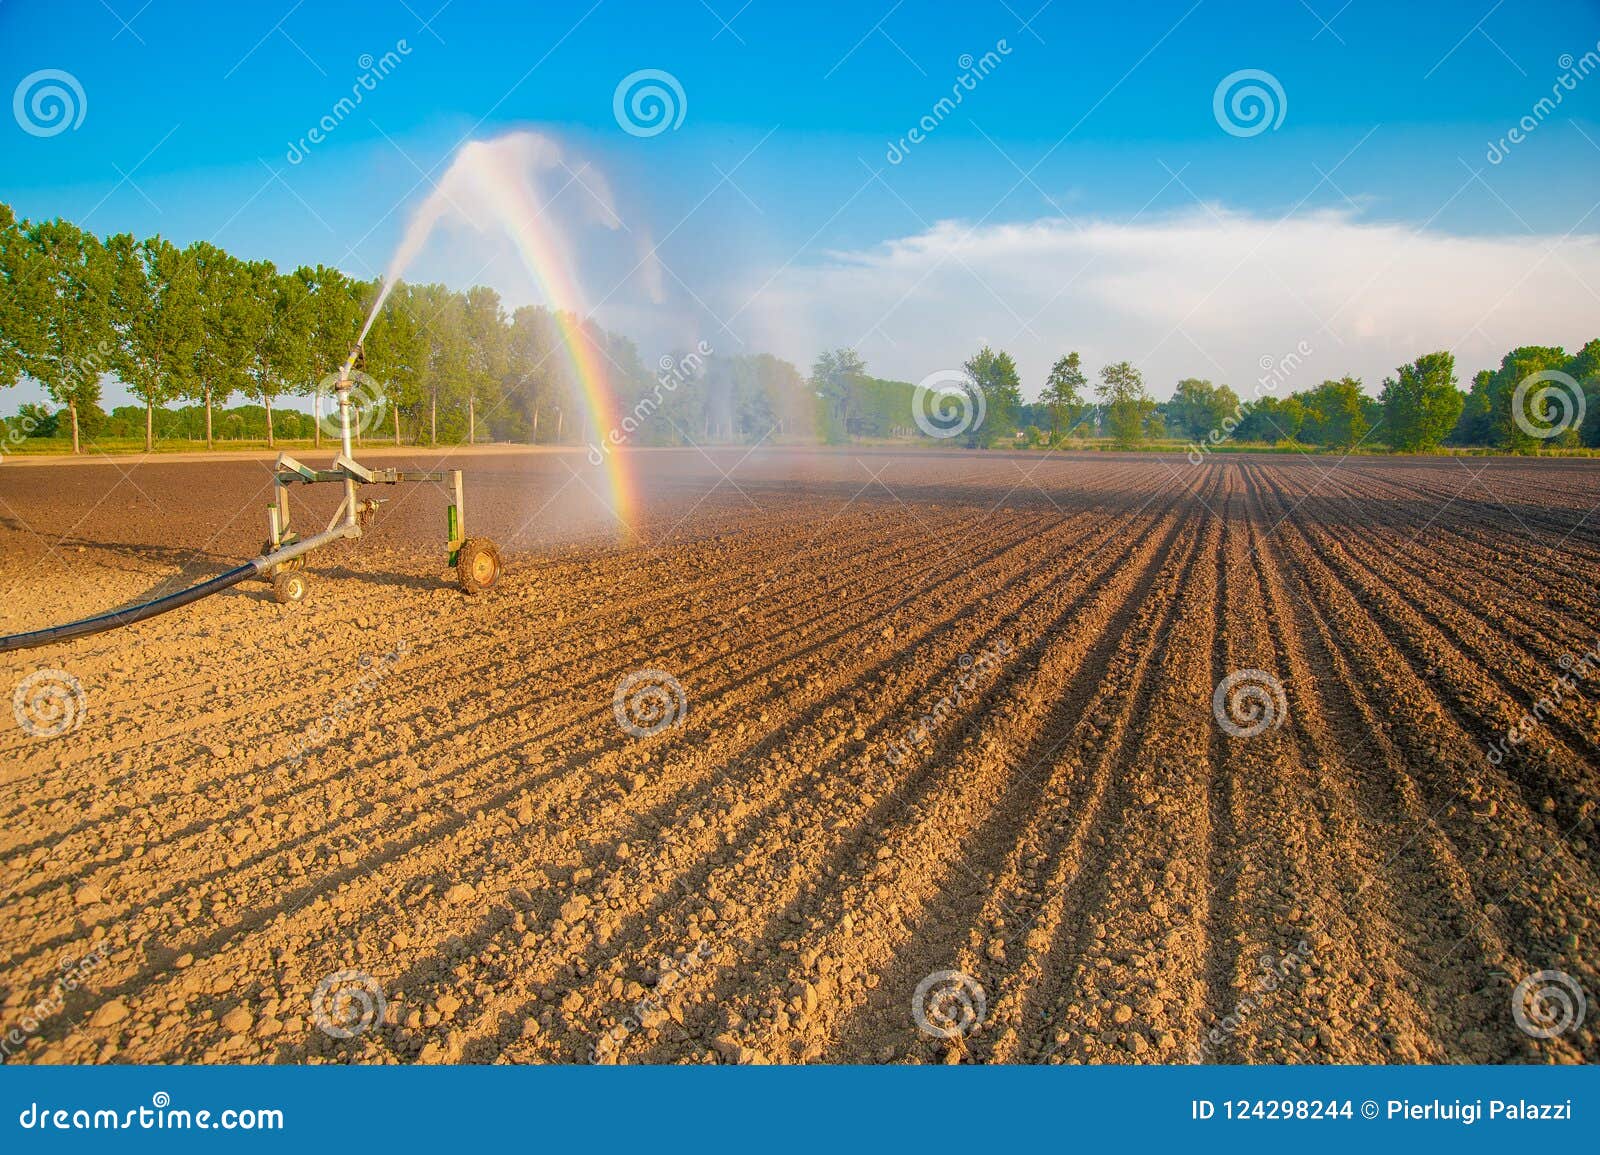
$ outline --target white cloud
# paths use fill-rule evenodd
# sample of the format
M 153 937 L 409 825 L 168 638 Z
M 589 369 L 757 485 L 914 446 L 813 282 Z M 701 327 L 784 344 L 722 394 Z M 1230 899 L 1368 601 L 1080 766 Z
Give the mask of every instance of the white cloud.
M 824 346 L 857 345 L 874 373 L 915 381 L 933 371 L 957 365 L 985 342 L 1008 349 L 1020 364 L 1026 397 L 1034 397 L 1054 357 L 1077 348 L 1090 369 L 1124 357 L 1137 363 L 1156 397 L 1164 399 L 1182 376 L 1201 376 L 1242 389 L 1254 385 L 1264 358 L 1280 358 L 1303 342 L 1313 350 L 1286 389 L 1353 372 L 1374 394 L 1395 366 L 1437 348 L 1453 349 L 1463 384 L 1518 344 L 1561 344 L 1572 350 L 1600 332 L 1600 239 L 1595 236 L 1464 237 L 1357 219 L 1349 212 L 1317 212 L 1279 221 L 1199 207 L 1180 215 L 1134 223 L 1042 221 L 978 226 L 951 220 L 867 250 L 830 253 L 819 263 L 765 272 L 751 281 L 723 315 L 755 296 L 734 326 L 753 348 L 773 350 L 805 367 Z

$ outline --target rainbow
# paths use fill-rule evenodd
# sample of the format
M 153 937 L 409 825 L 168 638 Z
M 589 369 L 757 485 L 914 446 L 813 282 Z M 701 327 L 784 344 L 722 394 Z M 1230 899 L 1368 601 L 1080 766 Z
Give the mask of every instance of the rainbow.
M 586 312 L 582 290 L 550 227 L 540 227 L 544 216 L 516 156 L 486 147 L 474 157 L 474 175 L 481 178 L 477 188 L 512 241 L 518 256 L 551 312 L 588 416 L 606 482 L 606 498 L 626 537 L 631 534 L 639 499 L 626 458 L 607 436 L 617 428 L 615 397 L 610 385 L 603 351 L 581 321 Z
M 411 217 L 343 374 L 349 374 L 365 338 L 391 290 L 426 243 L 436 224 L 452 209 L 481 232 L 490 222 L 504 230 L 553 317 L 595 438 L 590 447 L 590 462 L 602 469 L 609 498 L 602 497 L 622 527 L 624 538 L 631 537 L 638 503 L 636 488 L 617 440 L 623 432 L 616 423 L 614 397 L 604 363 L 608 356 L 584 325 L 586 310 L 582 290 L 552 226 L 541 223 L 546 213 L 536 199 L 534 173 L 567 168 L 553 139 L 535 132 L 513 132 L 490 141 L 469 143 L 459 150 L 436 187 Z M 587 191 L 600 198 L 610 217 L 603 222 L 612 229 L 620 226 L 601 175 L 596 173 Z M 482 207 L 486 220 L 460 211 L 453 192 Z

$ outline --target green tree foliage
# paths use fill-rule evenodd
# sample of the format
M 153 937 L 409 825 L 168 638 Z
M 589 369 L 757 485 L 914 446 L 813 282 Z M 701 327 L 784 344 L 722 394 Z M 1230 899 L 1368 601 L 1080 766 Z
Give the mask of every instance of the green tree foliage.
M 1586 343 L 1568 364 L 1565 371 L 1577 381 L 1585 397 L 1585 418 L 1580 431 L 1580 441 L 1586 447 L 1600 446 L 1600 337 Z
M 246 312 L 251 303 L 245 264 L 209 242 L 195 242 L 185 252 L 196 270 L 200 334 L 195 346 L 185 396 L 200 401 L 205 414 L 205 441 L 209 447 L 214 441 L 213 406 L 226 405 L 231 396 L 246 386 L 247 351 L 243 342 L 247 325 Z
M 1302 437 L 1309 443 L 1350 450 L 1365 439 L 1373 426 L 1363 399 L 1360 380 L 1349 376 L 1336 380 L 1326 380 L 1309 392 L 1298 395 L 1305 413 L 1301 428 Z
M 1492 403 L 1490 389 L 1494 376 L 1493 370 L 1481 370 L 1474 376 L 1470 390 L 1464 398 L 1462 411 L 1454 428 L 1445 440 L 1454 445 L 1492 445 L 1491 426 Z
M 1442 351 L 1423 355 L 1413 363 L 1399 367 L 1396 377 L 1385 379 L 1380 399 L 1384 412 L 1386 439 L 1392 447 L 1409 453 L 1435 449 L 1456 425 L 1464 406 L 1464 397 L 1456 386 L 1453 354 Z
M 36 353 L 41 337 L 38 319 L 30 309 L 27 295 L 28 283 L 29 227 L 26 222 L 19 222 L 8 205 L 0 203 L 0 388 L 16 384 L 25 371 L 29 357 Z
M 315 368 L 310 349 L 313 327 L 308 285 L 295 275 L 279 274 L 270 261 L 249 262 L 243 286 L 248 295 L 242 346 L 245 360 L 244 395 L 263 405 L 264 429 L 269 447 L 275 445 L 275 427 L 271 403 L 305 380 Z
M 1239 398 L 1229 386 L 1213 386 L 1209 381 L 1190 378 L 1179 381 L 1172 399 L 1164 406 L 1168 428 L 1173 435 L 1199 440 L 1207 437 L 1212 430 L 1221 428 L 1226 420 L 1239 414 L 1241 410 Z
M 219 440 L 248 441 L 255 442 L 265 440 L 265 407 L 254 404 L 243 404 L 233 408 L 214 410 L 214 429 Z M 154 411 L 155 437 L 158 442 L 174 440 L 196 440 L 203 437 L 205 414 L 203 404 L 158 408 Z M 112 438 L 142 438 L 146 419 L 146 411 L 142 405 L 117 407 L 102 417 L 95 428 L 95 435 Z M 310 414 L 291 409 L 274 409 L 272 425 L 275 439 L 310 439 L 313 420 Z
M 333 404 L 323 383 L 340 371 L 347 360 L 366 314 L 364 303 L 376 290 L 367 283 L 346 276 L 339 269 L 321 265 L 297 267 L 292 277 L 299 285 L 283 287 L 294 315 L 285 319 L 286 331 L 304 339 L 301 355 L 294 359 L 293 378 L 285 381 L 285 391 L 312 398 L 314 423 L 312 436 L 314 444 L 320 444 L 324 406 Z
M 468 444 L 476 440 L 478 408 L 483 404 L 493 405 L 506 375 L 505 324 L 499 296 L 493 289 L 477 286 L 468 290 L 463 299 L 461 310 L 466 338 L 464 379 L 461 384 L 468 410 Z
M 404 417 L 416 422 L 422 399 L 421 383 L 428 352 L 428 344 L 412 305 L 410 287 L 400 283 L 391 291 L 375 319 L 365 343 L 365 371 L 380 384 L 389 407 L 395 444 L 402 443 L 401 423 Z
M 771 354 L 761 353 L 735 357 L 739 419 L 746 438 L 777 437 L 804 425 L 808 418 L 805 383 L 796 366 Z M 905 427 L 911 385 L 870 379 L 868 409 L 874 423 L 888 436 Z
M 22 286 L 17 303 L 32 319 L 33 337 L 21 348 L 18 363 L 22 373 L 38 382 L 53 401 L 67 408 L 74 453 L 80 452 L 83 411 L 99 407 L 101 374 L 111 370 L 117 337 L 112 325 L 112 263 L 104 245 L 95 236 L 59 219 L 32 225 L 20 237 L 16 283 Z
M 506 394 L 508 402 L 518 411 L 528 442 L 552 441 L 554 429 L 553 420 L 556 408 L 560 405 L 558 390 L 560 384 L 558 347 L 559 339 L 554 320 L 547 310 L 534 306 L 521 306 L 511 315 L 506 336 Z
M 468 369 L 469 353 L 465 319 L 466 305 L 463 296 L 439 285 L 415 286 L 412 299 L 427 348 L 420 376 L 421 393 L 425 401 L 429 445 L 437 444 L 440 404 L 443 400 L 448 413 L 465 396 L 464 385 Z
M 1542 449 L 1600 445 L 1600 339 L 1592 339 L 1575 355 L 1569 356 L 1562 347 L 1522 346 L 1506 354 L 1497 370 L 1476 373 L 1459 418 L 1447 439 L 1455 445 L 1483 445 L 1515 452 L 1536 452 Z M 1522 421 L 1518 421 L 1518 390 L 1527 381 L 1520 404 Z M 1546 374 L 1542 380 L 1532 379 L 1537 374 Z
M 1517 390 L 1522 383 L 1538 372 L 1565 372 L 1571 359 L 1561 347 L 1523 346 L 1508 353 L 1489 382 L 1490 413 L 1489 427 L 1496 446 L 1520 453 L 1535 452 L 1542 448 L 1577 444 L 1580 436 L 1578 429 L 1570 429 L 1553 437 L 1540 437 L 1539 432 L 1543 426 L 1559 417 L 1555 404 L 1557 397 L 1545 394 L 1536 385 L 1523 392 L 1519 422 Z M 1558 383 L 1552 383 L 1559 394 L 1561 388 Z
M 16 424 L 23 435 L 28 437 L 51 438 L 57 436 L 59 429 L 59 413 L 37 403 L 25 403 L 19 406 Z
M 998 439 L 1009 438 L 1016 428 L 1016 412 L 1021 403 L 1020 380 L 1014 361 L 1008 353 L 993 350 L 987 345 L 962 365 L 972 389 L 983 396 L 985 411 L 983 421 L 967 430 L 965 436 L 969 447 L 988 446 Z
M 857 416 L 852 428 L 858 435 L 885 438 L 919 435 L 914 423 L 914 407 L 916 403 L 916 386 L 911 383 L 873 377 L 864 377 L 858 382 L 857 401 Z
M 1293 395 L 1282 399 L 1266 395 L 1249 407 L 1236 427 L 1233 436 L 1237 441 L 1255 441 L 1273 443 L 1298 441 L 1307 418 L 1307 410 L 1299 395 Z
M 909 383 L 870 376 L 865 363 L 854 350 L 843 348 L 822 353 L 814 362 L 809 379 L 800 382 L 794 365 L 765 353 L 741 359 L 760 383 L 760 391 L 766 399 L 761 410 L 777 423 L 777 435 L 810 428 L 823 440 L 834 444 L 855 437 L 904 437 L 917 435 L 914 420 L 917 387 Z
M 197 269 L 187 253 L 158 236 L 140 242 L 125 234 L 109 238 L 106 250 L 113 266 L 111 321 L 117 340 L 111 363 L 118 376 L 145 406 L 145 451 L 154 451 L 154 410 L 187 391 L 194 369 L 194 358 L 203 338 Z
M 1050 439 L 1053 444 L 1070 428 L 1076 425 L 1085 407 L 1083 392 L 1087 386 L 1087 379 L 1082 370 L 1080 353 L 1073 351 L 1057 359 L 1051 369 L 1040 399 L 1049 411 Z
M 851 423 L 858 421 L 860 415 L 861 385 L 867 376 L 865 363 L 853 349 L 842 348 L 821 353 L 813 364 L 810 381 L 824 406 L 823 436 L 826 441 L 843 441 L 855 433 Z
M 1147 423 L 1155 409 L 1138 370 L 1126 360 L 1102 367 L 1097 394 L 1104 409 L 1106 423 L 1112 438 L 1119 447 L 1130 448 L 1141 444 L 1147 436 Z

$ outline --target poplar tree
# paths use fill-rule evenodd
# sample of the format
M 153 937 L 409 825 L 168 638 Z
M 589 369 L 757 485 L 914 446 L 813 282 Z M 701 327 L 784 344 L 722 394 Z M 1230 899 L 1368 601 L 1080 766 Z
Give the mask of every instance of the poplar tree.
M 154 409 L 182 393 L 192 378 L 195 353 L 201 342 L 201 319 L 196 269 L 188 255 L 158 235 L 140 242 L 123 233 L 108 239 L 107 248 L 113 267 L 112 290 L 112 326 L 117 338 L 112 364 L 116 374 L 145 407 L 145 452 L 154 451 Z
M 96 237 L 61 219 L 34 224 L 21 235 L 17 304 L 33 319 L 34 338 L 22 347 L 16 363 L 23 374 L 38 381 L 53 402 L 68 409 L 73 453 L 81 453 L 81 414 L 96 409 L 101 395 L 100 376 L 110 368 L 115 346 L 111 302 L 112 266 L 105 248 Z
M 312 397 L 314 416 L 313 444 L 321 446 L 322 395 L 319 390 L 321 382 L 341 369 L 353 347 L 365 317 L 362 303 L 371 286 L 347 276 L 335 268 L 318 265 L 298 268 L 294 275 L 303 287 L 303 295 L 297 298 L 297 306 L 306 309 L 306 315 L 295 322 L 307 336 L 302 367 L 306 379 L 297 383 L 295 392 Z
M 393 288 L 374 321 L 365 345 L 366 371 L 380 383 L 392 412 L 393 432 L 396 445 L 402 444 L 401 425 L 402 409 L 414 414 L 420 409 L 422 372 L 429 352 L 428 342 L 419 325 L 412 306 L 409 286 L 402 283 Z
M 0 388 L 15 385 L 23 374 L 26 359 L 37 347 L 41 336 L 37 318 L 28 307 L 24 294 L 27 287 L 27 223 L 18 222 L 9 206 L 0 202 Z
M 229 398 L 244 387 L 248 352 L 244 345 L 247 311 L 253 305 L 245 263 L 207 242 L 195 242 L 186 251 L 196 270 L 201 335 L 193 354 L 186 395 L 202 402 L 205 412 L 205 440 L 208 448 L 213 447 L 213 408 L 216 403 L 226 404 Z

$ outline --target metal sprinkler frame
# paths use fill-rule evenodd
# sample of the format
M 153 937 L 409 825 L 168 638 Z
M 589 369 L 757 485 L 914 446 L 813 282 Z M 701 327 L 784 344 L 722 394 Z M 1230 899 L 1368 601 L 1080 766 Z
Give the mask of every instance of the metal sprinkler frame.
M 462 469 L 409 471 L 392 468 L 368 469 L 355 460 L 352 448 L 350 372 L 360 362 L 362 351 L 357 345 L 335 385 L 341 433 L 341 451 L 328 470 L 312 468 L 281 452 L 274 465 L 275 502 L 268 508 L 268 535 L 257 571 L 272 581 L 275 600 L 287 604 L 303 602 L 310 588 L 303 570 L 305 554 L 340 540 L 358 538 L 375 516 L 382 499 L 359 499 L 358 485 L 448 481 L 454 501 L 447 507 L 447 563 L 456 568 L 458 584 L 469 595 L 493 588 L 504 569 L 497 546 L 489 539 L 466 537 Z M 292 529 L 288 493 L 294 484 L 343 483 L 344 496 L 324 531 L 302 540 Z

